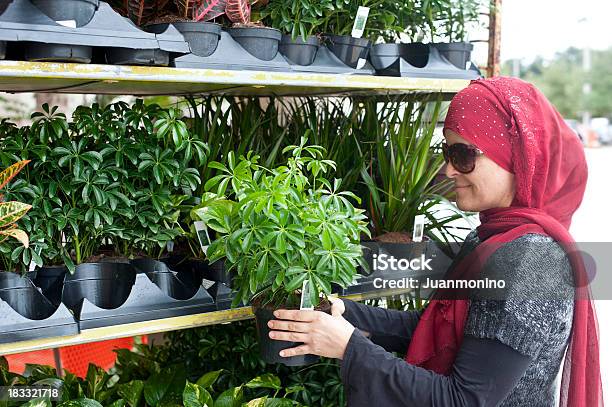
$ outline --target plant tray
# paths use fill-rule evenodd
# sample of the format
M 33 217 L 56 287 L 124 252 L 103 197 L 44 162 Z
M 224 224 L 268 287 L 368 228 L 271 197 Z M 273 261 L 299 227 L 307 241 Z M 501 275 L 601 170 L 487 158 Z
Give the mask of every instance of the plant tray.
M 216 50 L 209 56 L 203 57 L 192 54 L 176 57 L 170 65 L 180 68 L 207 69 L 272 71 L 318 73 L 327 73 L 372 75 L 376 72 L 368 62 L 362 69 L 354 69 L 344 64 L 323 45 L 319 46 L 314 62 L 310 65 L 304 66 L 292 63 L 285 59 L 280 52 L 270 61 L 261 60 L 248 53 L 226 31 L 222 31 Z
M 141 259 L 126 263 L 91 263 L 79 265 L 74 275 L 66 276 L 62 300 L 74 313 L 81 329 L 86 329 L 209 312 L 216 310 L 213 298 L 201 284 L 201 280 L 194 280 L 193 276 L 171 271 L 164 263 L 149 259 Z
M 94 14 L 92 18 L 86 25 L 76 28 L 66 27 L 55 22 L 27 0 L 14 0 L 0 17 L 0 40 L 9 42 L 24 42 L 73 46 L 85 46 L 99 48 L 126 48 L 134 50 L 158 50 L 179 53 L 189 53 L 189 47 L 180 34 L 171 30 L 159 35 L 148 33 L 139 29 L 126 18 L 118 14 L 106 2 L 100 2 L 98 10 Z
M 37 289 L 28 277 L 11 276 L 7 274 L 0 277 L 4 281 L 0 285 L 0 343 L 9 343 L 50 337 L 75 335 L 79 333 L 79 327 L 73 316 L 64 304 L 54 305 Z M 9 283 L 5 278 L 13 280 Z
M 376 71 L 377 75 L 387 76 L 424 78 L 459 79 L 475 79 L 482 76 L 476 67 L 472 65 L 473 68 L 467 70 L 458 68 L 447 59 L 441 55 L 439 51 L 434 47 L 427 44 L 381 44 L 373 46 L 370 52 L 369 59 Z M 425 52 L 419 52 L 419 55 L 409 56 L 406 51 L 420 45 L 427 48 Z

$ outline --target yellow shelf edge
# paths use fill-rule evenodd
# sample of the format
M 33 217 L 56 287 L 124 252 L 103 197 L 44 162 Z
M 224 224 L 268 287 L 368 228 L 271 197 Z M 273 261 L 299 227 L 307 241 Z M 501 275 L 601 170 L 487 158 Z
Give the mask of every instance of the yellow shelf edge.
M 154 94 L 158 91 L 162 94 L 176 94 L 216 92 L 231 92 L 237 89 L 222 87 L 233 85 L 241 92 L 257 94 L 268 90 L 286 93 L 308 94 L 314 92 L 328 93 L 362 91 L 397 93 L 414 92 L 437 92 L 454 93 L 468 85 L 470 79 L 446 79 L 311 73 L 202 69 L 159 67 L 127 66 L 42 62 L 12 61 L 0 61 L 0 91 L 16 92 L 39 91 L 60 91 L 68 93 L 87 93 L 106 92 L 116 94 Z M 171 85 L 194 85 L 176 88 Z
M 199 327 L 216 324 L 238 321 L 253 318 L 251 306 L 197 314 L 154 320 L 82 330 L 79 334 L 70 336 L 44 338 L 18 342 L 0 344 L 0 356 L 4 355 L 41 350 L 121 338 Z M 408 293 L 410 289 L 395 289 L 343 296 L 342 298 L 358 301 Z

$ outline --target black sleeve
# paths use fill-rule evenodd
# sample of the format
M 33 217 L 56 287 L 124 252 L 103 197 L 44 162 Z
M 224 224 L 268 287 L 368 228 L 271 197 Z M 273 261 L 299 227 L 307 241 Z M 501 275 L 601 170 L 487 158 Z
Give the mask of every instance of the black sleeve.
M 382 406 L 417 406 L 422 407 L 433 406 L 437 407 L 470 406 L 496 406 L 506 397 L 526 371 L 531 361 L 530 357 L 522 354 L 497 340 L 465 336 L 450 375 L 444 376 L 423 368 L 412 365 L 401 359 L 397 358 L 369 340 L 356 328 L 347 346 L 341 365 L 341 375 L 347 396 L 348 407 L 353 407 L 377 405 Z
M 403 311 L 374 307 L 344 299 L 345 311 L 343 317 L 353 325 L 362 330 L 371 333 L 370 339 L 375 343 L 383 347 L 385 350 L 395 352 L 405 352 L 411 339 L 412 334 L 418 323 L 422 311 Z

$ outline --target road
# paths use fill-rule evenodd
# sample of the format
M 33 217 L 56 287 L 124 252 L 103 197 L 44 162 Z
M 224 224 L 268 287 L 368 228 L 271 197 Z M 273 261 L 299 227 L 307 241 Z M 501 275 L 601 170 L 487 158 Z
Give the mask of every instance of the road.
M 612 184 L 611 180 L 612 174 L 612 147 L 601 147 L 599 148 L 589 148 L 585 150 L 589 171 L 589 178 L 584 199 L 580 207 L 573 217 L 570 231 L 577 242 L 612 242 Z M 612 405 L 612 347 L 608 346 L 612 343 L 612 300 L 596 300 L 596 310 L 599 322 L 600 334 L 600 355 L 604 396 L 604 405 Z M 605 272 L 612 272 L 612 270 L 605 270 Z

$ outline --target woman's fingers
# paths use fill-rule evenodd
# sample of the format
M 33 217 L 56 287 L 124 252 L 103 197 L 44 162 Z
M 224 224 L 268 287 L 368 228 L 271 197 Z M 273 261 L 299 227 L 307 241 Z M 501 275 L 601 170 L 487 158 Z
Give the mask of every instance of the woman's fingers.
M 280 320 L 270 320 L 268 323 L 268 327 L 273 329 L 280 330 L 298 332 L 304 332 L 302 333 L 308 332 L 309 324 L 300 322 Z
M 310 346 L 305 344 L 300 346 L 283 350 L 279 352 L 280 356 L 283 357 L 287 357 L 301 355 L 309 354 L 310 352 Z
M 309 340 L 310 336 L 304 333 L 291 332 L 279 331 L 270 331 L 269 334 L 270 338 L 277 340 L 296 342 L 305 342 Z
M 320 311 L 304 310 L 290 310 L 281 309 L 274 311 L 274 316 L 279 319 L 298 321 L 306 322 L 310 322 L 315 321 L 319 317 Z
M 345 307 L 344 303 L 342 299 L 333 297 L 329 297 L 329 301 L 330 301 L 332 305 L 331 310 L 331 315 L 334 316 L 341 316 L 345 311 Z

